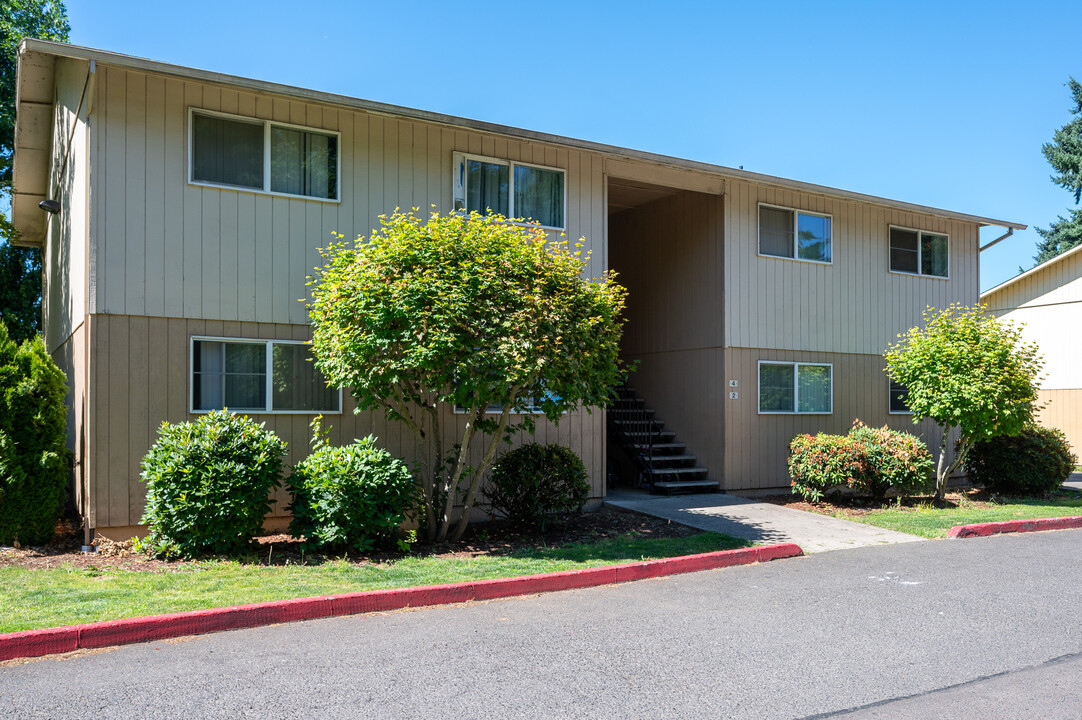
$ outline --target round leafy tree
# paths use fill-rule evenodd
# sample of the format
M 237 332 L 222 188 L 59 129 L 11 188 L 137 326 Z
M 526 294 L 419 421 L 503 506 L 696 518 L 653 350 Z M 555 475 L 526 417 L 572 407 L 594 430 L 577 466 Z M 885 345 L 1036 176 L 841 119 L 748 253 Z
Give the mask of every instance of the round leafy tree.
M 161 425 L 158 440 L 143 459 L 141 478 L 147 485 L 147 504 L 141 522 L 151 527 L 145 545 L 156 554 L 191 557 L 207 553 L 229 554 L 245 549 L 258 531 L 273 502 L 269 497 L 270 491 L 278 485 L 286 443 L 270 431 L 246 417 L 219 410 L 204 415 L 195 421 Z
M 984 313 L 982 309 L 953 305 L 939 313 L 930 308 L 925 313 L 925 326 L 912 328 L 885 353 L 888 376 L 908 389 L 907 402 L 916 423 L 925 418 L 933 419 L 943 430 L 936 471 L 936 500 L 943 501 L 949 475 L 964 462 L 974 443 L 1001 435 L 1017 435 L 1033 417 L 1036 408 L 1038 375 L 1043 364 L 1035 344 L 1023 342 L 1018 328 Z M 952 461 L 947 461 L 948 433 L 955 427 L 961 431 Z
M 309 282 L 314 286 L 309 306 L 317 368 L 335 385 L 350 388 L 360 410 L 380 408 L 391 418 L 404 422 L 415 435 L 421 455 L 422 521 L 431 540 L 458 539 L 464 531 L 483 476 L 501 442 L 519 430 L 533 431 L 535 414 L 525 413 L 521 422 L 509 423 L 512 411 L 535 409 L 554 422 L 575 408 L 604 406 L 622 374 L 619 352 L 625 291 L 607 273 L 597 280 L 584 278 L 586 258 L 563 242 L 549 242 L 543 230 L 494 215 L 432 213 L 426 222 L 412 213 L 395 213 L 381 218 L 381 229 L 352 245 L 336 245 L 323 252 L 326 263 Z M 441 422 L 447 423 L 455 406 L 462 412 L 461 435 L 451 447 L 446 447 Z M 470 449 L 477 436 L 488 436 L 479 458 L 471 460 Z M 458 523 L 451 524 L 451 512 L 459 500 L 465 506 Z

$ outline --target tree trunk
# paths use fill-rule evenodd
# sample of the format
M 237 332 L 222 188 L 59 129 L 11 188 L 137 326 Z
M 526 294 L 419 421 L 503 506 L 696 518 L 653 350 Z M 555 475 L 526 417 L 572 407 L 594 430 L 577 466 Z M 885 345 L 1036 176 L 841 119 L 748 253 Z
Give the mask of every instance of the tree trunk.
M 499 423 L 490 441 L 489 446 L 478 468 L 475 469 L 471 477 L 470 487 L 465 501 L 462 515 L 451 538 L 451 542 L 457 542 L 463 534 L 469 522 L 469 515 L 475 501 L 483 473 L 491 463 L 508 422 L 512 404 L 507 402 L 503 409 Z M 518 387 L 512 389 L 512 397 L 517 396 Z
M 467 421 L 459 451 L 451 478 L 447 484 L 447 495 L 439 522 L 439 528 L 436 538 L 437 542 L 442 542 L 446 540 L 450 527 L 450 514 L 453 508 L 458 486 L 468 454 L 469 447 L 476 428 L 476 422 L 484 408 L 474 413 Z

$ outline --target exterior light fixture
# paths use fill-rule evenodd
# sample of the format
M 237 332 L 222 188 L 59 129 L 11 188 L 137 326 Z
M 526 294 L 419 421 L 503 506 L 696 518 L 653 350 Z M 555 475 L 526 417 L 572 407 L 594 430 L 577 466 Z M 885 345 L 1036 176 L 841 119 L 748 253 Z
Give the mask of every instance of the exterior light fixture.
M 51 199 L 45 199 L 38 204 L 40 208 L 52 214 L 56 214 L 60 212 L 61 208 L 60 204 L 57 200 Z

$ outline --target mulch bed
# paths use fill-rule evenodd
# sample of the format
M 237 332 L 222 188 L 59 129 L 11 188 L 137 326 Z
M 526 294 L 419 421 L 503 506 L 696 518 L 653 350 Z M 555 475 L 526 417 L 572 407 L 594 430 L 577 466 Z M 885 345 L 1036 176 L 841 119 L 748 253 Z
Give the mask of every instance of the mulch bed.
M 489 555 L 499 555 L 626 536 L 646 538 L 670 538 L 697 535 L 700 531 L 662 519 L 606 508 L 596 511 L 551 524 L 544 533 L 524 531 L 500 522 L 479 523 L 471 525 L 461 541 L 453 545 L 416 543 L 410 553 L 382 552 L 365 555 L 328 556 L 300 551 L 300 540 L 287 534 L 271 534 L 255 538 L 250 555 L 236 559 L 258 565 L 319 564 L 336 558 L 359 564 L 392 562 L 409 555 L 448 558 L 466 558 Z M 12 566 L 33 569 L 54 569 L 64 566 L 79 568 L 113 568 L 137 571 L 170 572 L 199 569 L 200 561 L 158 560 L 133 551 L 130 542 L 116 543 L 103 538 L 95 540 L 99 552 L 83 554 L 80 550 L 83 536 L 82 529 L 67 521 L 60 521 L 54 541 L 48 546 L 23 548 L 0 547 L 0 567 Z

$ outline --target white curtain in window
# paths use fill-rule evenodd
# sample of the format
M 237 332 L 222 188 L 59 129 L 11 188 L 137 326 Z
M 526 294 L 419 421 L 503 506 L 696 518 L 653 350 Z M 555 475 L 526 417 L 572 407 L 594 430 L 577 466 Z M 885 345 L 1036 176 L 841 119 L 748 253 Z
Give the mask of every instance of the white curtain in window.
M 545 227 L 564 227 L 563 209 L 564 201 L 564 176 L 562 172 L 526 166 L 515 165 L 514 178 L 514 211 L 516 216 L 537 222 Z
M 799 403 L 798 412 L 807 413 L 826 413 L 831 411 L 831 370 L 829 366 L 815 365 L 800 365 L 798 375 L 798 393 Z
M 466 211 L 484 214 L 497 213 L 505 216 L 509 215 L 509 169 L 507 165 L 473 160 L 467 160 L 467 186 Z
M 194 351 L 194 372 L 193 377 L 194 389 L 194 410 L 207 410 L 220 409 L 222 405 L 222 381 L 223 377 L 222 354 L 222 342 L 196 341 Z

